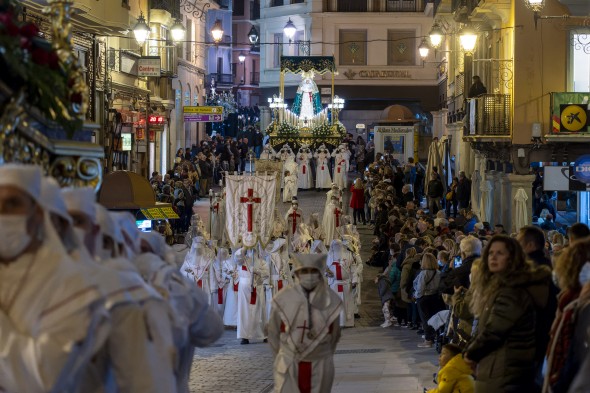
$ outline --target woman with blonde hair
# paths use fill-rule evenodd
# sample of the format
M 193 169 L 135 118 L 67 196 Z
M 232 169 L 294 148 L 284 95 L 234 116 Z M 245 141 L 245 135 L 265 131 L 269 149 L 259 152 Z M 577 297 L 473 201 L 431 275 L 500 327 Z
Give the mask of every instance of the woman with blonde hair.
M 425 348 L 429 348 L 433 346 L 435 335 L 434 329 L 428 324 L 428 320 L 439 311 L 445 307 L 441 297 L 438 291 L 440 280 L 440 274 L 436 257 L 431 253 L 424 252 L 421 262 L 421 271 L 415 279 L 413 283 L 414 287 L 414 295 L 417 305 L 419 314 L 421 318 L 425 337 L 424 342 L 418 345 L 418 347 Z
M 589 335 L 588 328 L 588 323 L 590 311 L 590 286 L 588 282 L 590 271 L 590 239 L 577 241 L 563 250 L 555 262 L 555 274 L 561 291 L 558 296 L 558 307 L 551 331 L 551 335 L 546 358 L 547 368 L 544 381 L 543 392 L 563 392 L 568 391 L 570 385 L 578 372 L 584 372 L 580 367 L 588 351 L 587 344 Z
M 472 275 L 472 282 L 469 290 L 471 311 L 478 320 L 476 330 L 465 351 L 465 360 L 473 366 L 477 365 L 476 372 L 476 392 L 530 392 L 534 383 L 536 345 L 537 311 L 545 307 L 548 299 L 551 272 L 547 266 L 536 267 L 526 259 L 526 255 L 517 240 L 504 235 L 495 235 L 485 248 L 482 257 L 473 264 L 473 269 L 478 273 Z
M 350 202 L 350 206 L 353 210 L 353 224 L 356 225 L 357 223 L 357 217 L 359 222 L 362 220 L 363 225 L 366 225 L 365 212 L 364 214 L 365 198 L 365 189 L 361 178 L 357 178 L 351 188 L 352 196 Z

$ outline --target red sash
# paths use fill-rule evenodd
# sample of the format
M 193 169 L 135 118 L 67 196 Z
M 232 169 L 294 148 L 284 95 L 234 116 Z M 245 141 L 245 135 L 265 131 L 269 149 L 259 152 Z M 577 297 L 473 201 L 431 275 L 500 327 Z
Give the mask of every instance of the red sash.
M 335 266 L 336 274 L 336 279 L 340 281 L 342 280 L 342 277 L 341 266 L 339 262 L 333 262 L 333 264 L 331 265 Z M 339 292 L 343 292 L 343 285 L 339 284 L 337 286 L 337 291 Z
M 279 291 L 283 288 L 283 285 L 282 280 L 278 280 L 277 284 L 278 288 L 278 292 Z
M 306 174 L 306 165 L 303 165 L 302 168 L 302 174 Z
M 238 292 L 238 283 L 234 283 L 233 286 L 233 288 L 234 292 Z
M 197 284 L 199 288 L 202 288 L 202 281 L 200 278 L 197 282 Z
M 300 361 L 298 366 L 299 366 L 298 381 L 299 393 L 311 393 L 312 389 L 312 363 L 310 362 Z
M 338 173 L 342 172 L 341 171 L 340 165 L 339 167 L 338 165 L 337 172 Z
M 322 165 L 321 168 L 322 172 L 324 169 L 324 165 Z
M 257 294 L 256 287 L 254 287 L 252 288 L 250 304 L 255 306 L 257 298 Z
M 223 288 L 218 288 L 217 294 L 218 296 L 218 304 L 223 304 Z

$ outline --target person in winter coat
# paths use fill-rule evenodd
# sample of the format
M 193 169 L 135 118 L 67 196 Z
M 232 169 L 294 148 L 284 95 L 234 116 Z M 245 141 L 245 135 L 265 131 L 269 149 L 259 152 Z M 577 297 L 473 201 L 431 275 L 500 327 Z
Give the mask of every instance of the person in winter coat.
M 590 333 L 588 329 L 590 321 L 590 254 L 590 240 L 586 239 L 577 241 L 562 252 L 555 262 L 555 271 L 561 291 L 558 296 L 558 306 L 552 326 L 550 342 L 547 348 L 546 362 L 547 366 L 543 388 L 543 392 L 566 393 L 575 377 L 580 371 L 586 356 L 590 339 Z
M 420 270 L 420 262 L 415 247 L 411 247 L 406 250 L 404 259 L 401 265 L 400 290 L 401 300 L 407 304 L 407 318 L 408 324 L 410 324 L 412 329 L 417 329 L 420 321 L 416 304 L 413 294 L 413 282 Z
M 435 215 L 441 208 L 441 198 L 443 197 L 444 187 L 439 175 L 435 172 L 433 172 L 428 183 L 428 195 L 429 207 L 431 215 Z
M 441 281 L 440 288 L 440 292 L 452 295 L 455 291 L 455 287 L 461 287 L 468 289 L 470 285 L 469 276 L 471 272 L 473 262 L 480 256 L 482 247 L 481 241 L 477 238 L 473 236 L 468 236 L 460 242 L 461 260 L 461 266 L 455 266 L 455 261 L 451 261 L 451 269 L 444 277 L 444 281 Z
M 428 320 L 439 311 L 443 309 L 444 305 L 438 291 L 440 280 L 440 274 L 436 257 L 432 254 L 426 252 L 421 259 L 421 271 L 415 279 L 413 283 L 414 287 L 414 296 L 416 300 L 418 311 L 422 321 L 425 338 L 424 342 L 418 345 L 418 347 L 425 348 L 429 348 L 433 346 L 435 335 L 434 329 L 428 324 Z
M 550 270 L 546 266 L 536 267 L 526 259 L 525 253 L 517 240 L 504 235 L 496 235 L 490 240 L 483 253 L 482 258 L 474 263 L 472 281 L 470 289 L 471 294 L 470 309 L 478 321 L 476 330 L 464 353 L 464 358 L 471 366 L 476 367 L 475 393 L 497 392 L 530 392 L 534 385 L 534 363 L 536 351 L 535 335 L 537 310 L 545 308 L 551 275 Z
M 440 371 L 438 372 L 437 379 L 438 385 L 436 388 L 428 390 L 427 393 L 474 393 L 474 380 L 472 376 L 472 371 L 470 366 L 464 361 L 461 347 L 454 344 L 445 344 L 442 348 L 439 358 Z
M 353 224 L 357 226 L 357 218 L 360 224 L 362 219 L 363 225 L 366 225 L 365 212 L 364 213 L 365 199 L 365 191 L 362 180 L 361 178 L 357 178 L 351 188 L 351 192 L 352 194 L 350 202 L 350 206 L 353 210 Z
M 456 198 L 458 203 L 459 209 L 467 209 L 469 206 L 471 195 L 471 182 L 466 176 L 464 171 L 459 172 L 457 189 L 456 190 Z

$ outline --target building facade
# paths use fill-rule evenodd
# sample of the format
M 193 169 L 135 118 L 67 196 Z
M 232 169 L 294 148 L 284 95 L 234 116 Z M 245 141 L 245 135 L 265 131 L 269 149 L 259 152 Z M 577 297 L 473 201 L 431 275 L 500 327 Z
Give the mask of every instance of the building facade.
M 433 4 L 422 0 L 399 1 L 369 0 L 350 1 L 344 0 L 310 0 L 306 1 L 268 0 L 261 3 L 260 33 L 261 43 L 261 78 L 260 82 L 262 101 L 278 93 L 280 56 L 334 56 L 338 70 L 335 82 L 335 94 L 347 100 L 339 118 L 349 132 L 356 133 L 356 124 L 365 124 L 368 130 L 380 121 L 384 110 L 394 104 L 406 106 L 419 118 L 438 108 L 437 65 L 423 62 L 418 51 L 423 36 L 427 35 L 432 23 Z M 288 103 L 294 96 L 301 77 L 288 74 L 285 78 L 285 99 Z M 331 97 L 331 82 L 329 75 L 315 80 L 322 92 L 322 102 L 327 105 Z M 282 31 L 289 19 L 296 26 L 296 33 L 290 41 Z
M 259 89 L 260 79 L 260 47 L 256 42 L 252 43 L 250 37 L 253 33 L 255 37 L 258 33 L 257 23 L 260 17 L 260 0 L 234 0 L 233 4 L 232 21 L 233 44 L 232 63 L 232 70 L 234 78 L 234 92 L 237 104 L 242 107 L 249 107 L 260 104 L 260 93 Z
M 485 194 L 485 201 L 476 195 L 474 207 L 477 213 L 492 224 L 503 224 L 507 230 L 517 230 L 516 212 L 525 207 L 527 222 L 532 221 L 538 196 L 533 195 L 533 182 L 546 181 L 533 173 L 544 166 L 548 178 L 548 166 L 568 166 L 589 150 L 588 124 L 569 124 L 564 112 L 570 104 L 579 105 L 587 114 L 590 72 L 589 38 L 590 3 L 567 0 L 545 0 L 543 9 L 531 10 L 529 0 L 489 0 L 485 1 L 469 0 L 454 1 L 442 0 L 435 3 L 435 20 L 444 35 L 440 48 L 430 55 L 431 59 L 445 63 L 440 92 L 441 110 L 433 114 L 441 126 L 441 135 L 450 140 L 452 154 L 456 157 L 456 169 L 464 171 L 478 181 L 480 194 Z M 586 192 L 569 192 L 554 185 L 544 187 L 544 192 L 551 195 L 554 190 L 562 190 L 555 202 L 561 210 L 567 196 L 569 206 L 577 206 L 579 220 L 587 222 L 588 197 Z M 476 30 L 477 42 L 473 53 L 466 53 L 459 44 L 461 32 L 466 25 Z M 469 94 L 473 76 L 479 76 L 488 92 L 474 97 Z

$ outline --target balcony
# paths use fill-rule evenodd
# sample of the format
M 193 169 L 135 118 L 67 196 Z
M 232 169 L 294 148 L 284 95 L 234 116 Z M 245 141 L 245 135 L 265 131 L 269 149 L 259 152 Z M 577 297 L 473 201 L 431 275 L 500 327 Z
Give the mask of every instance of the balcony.
M 473 11 L 479 4 L 480 0 L 452 0 L 451 7 L 451 12 L 455 14 L 463 14 L 470 15 Z
M 215 80 L 215 86 L 232 86 L 234 81 L 234 76 L 233 74 L 211 73 L 213 74 L 208 74 L 206 77 L 206 86 L 211 86 L 212 79 L 213 80 Z
M 386 11 L 389 12 L 420 12 L 424 11 L 424 2 L 419 0 L 387 0 Z
M 157 9 L 166 11 L 172 15 L 180 15 L 180 0 L 151 0 L 151 9 Z
M 507 94 L 485 94 L 478 97 L 474 98 L 468 100 L 466 121 L 466 131 L 465 136 L 486 137 L 510 137 L 512 124 L 511 103 L 511 96 Z
M 251 72 L 250 75 L 250 84 L 258 86 L 260 82 L 260 73 L 258 72 Z

